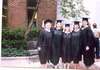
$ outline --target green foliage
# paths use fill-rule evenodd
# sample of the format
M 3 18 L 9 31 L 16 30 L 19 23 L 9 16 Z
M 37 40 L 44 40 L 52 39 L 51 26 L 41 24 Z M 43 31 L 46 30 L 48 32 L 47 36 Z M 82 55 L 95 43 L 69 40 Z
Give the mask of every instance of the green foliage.
M 14 56 L 12 57 L 17 56 L 28 56 L 29 54 L 29 52 L 27 50 L 14 48 L 2 48 L 1 53 L 2 56 L 5 57 L 9 57 Z
M 2 48 L 12 47 L 15 48 L 20 48 L 18 47 L 23 48 L 25 48 L 23 49 L 27 48 L 25 39 L 24 38 L 24 31 L 19 29 L 15 30 L 4 29 L 3 31 L 2 29 Z
M 85 9 L 83 4 L 83 0 L 62 0 L 61 5 L 61 12 L 62 16 L 63 16 L 68 19 L 76 18 L 76 19 L 83 16 L 84 15 L 89 15 L 89 11 Z
M 26 40 L 24 38 L 24 31 L 19 29 L 13 30 L 7 29 L 3 29 L 2 32 L 2 40 L 1 44 L 2 42 L 2 47 L 1 52 L 2 50 L 1 55 L 4 56 L 8 57 L 13 56 L 25 56 L 29 55 L 28 51 L 26 50 L 27 48 Z
M 35 28 L 31 28 L 33 29 L 28 33 L 27 38 L 27 40 L 33 40 L 37 39 L 37 38 L 39 35 L 40 30 L 38 28 L 34 27 Z
M 14 30 L 4 29 L 2 31 L 2 39 L 11 40 L 20 40 L 24 39 L 24 31 L 19 29 Z
M 29 52 L 27 50 L 27 40 L 24 39 L 24 37 L 25 31 L 23 30 L 18 29 L 14 30 L 4 29 L 2 31 L 2 43 L 1 41 L 2 45 L 2 50 L 1 48 L 2 52 L 1 51 L 3 57 L 4 56 L 9 57 L 12 56 L 25 56 L 29 55 Z M 31 39 L 29 40 L 33 40 L 36 36 L 37 38 L 39 31 L 37 28 L 33 28 L 31 31 L 29 36 L 27 36 Z
M 25 40 L 2 40 L 2 48 L 12 47 L 13 48 L 21 48 L 26 49 L 27 48 L 26 44 L 27 45 Z

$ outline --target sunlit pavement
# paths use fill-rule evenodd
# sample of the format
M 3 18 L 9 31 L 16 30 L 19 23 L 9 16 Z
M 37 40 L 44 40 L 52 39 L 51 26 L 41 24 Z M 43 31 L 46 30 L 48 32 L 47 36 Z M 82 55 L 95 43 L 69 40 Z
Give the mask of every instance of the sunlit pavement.
M 30 56 L 30 57 L 13 57 L 11 58 L 11 57 L 9 58 L 9 57 L 6 58 L 6 57 L 1 58 L 1 62 L 0 62 L 0 70 L 33 70 L 33 69 L 38 69 L 39 68 L 41 69 L 41 66 L 37 55 L 36 56 Z M 100 70 L 100 59 L 96 60 L 96 62 L 88 70 Z M 87 70 L 86 68 L 82 62 L 80 62 L 81 69 L 79 69 L 79 70 Z M 59 65 L 61 68 L 62 64 Z M 50 66 L 49 67 L 48 69 L 51 69 Z M 70 70 L 75 70 L 75 69 L 70 69 Z M 63 70 L 66 70 L 66 69 L 63 69 Z M 53 69 L 53 68 L 52 69 Z M 78 69 L 77 70 L 78 70 Z

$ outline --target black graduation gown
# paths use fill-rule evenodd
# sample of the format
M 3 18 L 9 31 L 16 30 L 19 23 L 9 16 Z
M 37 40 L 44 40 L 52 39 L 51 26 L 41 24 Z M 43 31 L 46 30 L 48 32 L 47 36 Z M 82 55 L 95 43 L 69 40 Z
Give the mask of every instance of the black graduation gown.
M 80 30 L 76 32 L 74 31 L 72 32 L 71 41 L 71 60 L 75 63 L 79 63 L 79 62 L 81 58 L 80 49 L 81 49 L 80 46 Z
M 39 37 L 37 45 L 39 49 L 39 56 L 40 62 L 41 64 L 45 64 L 46 62 L 50 60 L 51 49 L 52 39 L 52 33 L 44 30 L 45 31 L 41 31 Z
M 84 64 L 88 67 L 91 66 L 94 62 L 95 55 L 94 50 L 95 44 L 95 40 L 92 30 L 91 31 L 90 27 L 88 27 L 82 30 L 81 31 L 81 44 L 83 57 Z M 86 49 L 87 45 L 90 49 L 87 51 Z
M 51 58 L 51 62 L 55 65 L 57 65 L 59 61 L 60 55 L 61 57 L 61 52 L 62 40 L 62 30 L 58 30 L 54 29 L 52 32 L 53 35 L 52 36 L 53 40 L 52 38 L 52 51 L 51 55 L 52 53 Z
M 99 48 L 99 38 L 95 38 L 95 42 L 96 52 L 96 57 L 98 60 L 99 56 L 99 51 L 100 53 Z
M 71 60 L 71 33 L 63 33 L 63 41 L 61 42 L 63 42 L 62 46 L 63 44 L 62 49 L 62 62 L 64 63 L 68 62 L 69 64 Z

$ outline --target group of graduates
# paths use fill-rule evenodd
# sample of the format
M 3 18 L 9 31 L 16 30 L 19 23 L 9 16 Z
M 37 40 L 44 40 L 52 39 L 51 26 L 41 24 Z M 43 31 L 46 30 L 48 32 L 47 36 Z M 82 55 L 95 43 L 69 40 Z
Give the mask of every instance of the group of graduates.
M 61 20 L 57 20 L 54 26 L 53 24 L 54 22 L 52 20 L 48 19 L 44 21 L 44 25 L 43 29 L 40 33 L 38 40 L 37 46 L 39 51 L 39 56 L 40 62 L 42 67 L 47 68 L 48 64 L 51 63 L 53 64 L 54 68 L 58 68 L 57 67 L 61 58 L 62 63 L 64 68 L 69 68 L 71 62 L 72 64 L 72 61 L 75 66 L 76 69 L 79 65 L 79 62 L 83 60 L 83 62 L 86 67 L 90 67 L 93 63 L 94 65 L 95 54 L 94 50 L 95 46 L 95 38 L 90 26 L 89 25 L 88 18 L 82 18 L 82 26 L 80 26 L 80 22 L 78 21 L 74 21 L 73 30 L 69 29 L 71 28 L 69 23 L 67 23 L 63 25 L 62 26 L 62 22 Z

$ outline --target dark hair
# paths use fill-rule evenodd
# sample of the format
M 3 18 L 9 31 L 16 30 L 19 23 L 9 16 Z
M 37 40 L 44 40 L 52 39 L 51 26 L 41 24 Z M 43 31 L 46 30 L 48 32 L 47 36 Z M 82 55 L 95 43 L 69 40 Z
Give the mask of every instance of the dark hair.
M 70 24 L 65 24 L 65 27 L 70 27 Z
M 97 24 L 95 22 L 93 25 L 93 28 L 97 28 Z
M 44 25 L 49 22 L 49 23 L 53 23 L 54 22 L 50 19 L 48 19 L 44 21 Z

